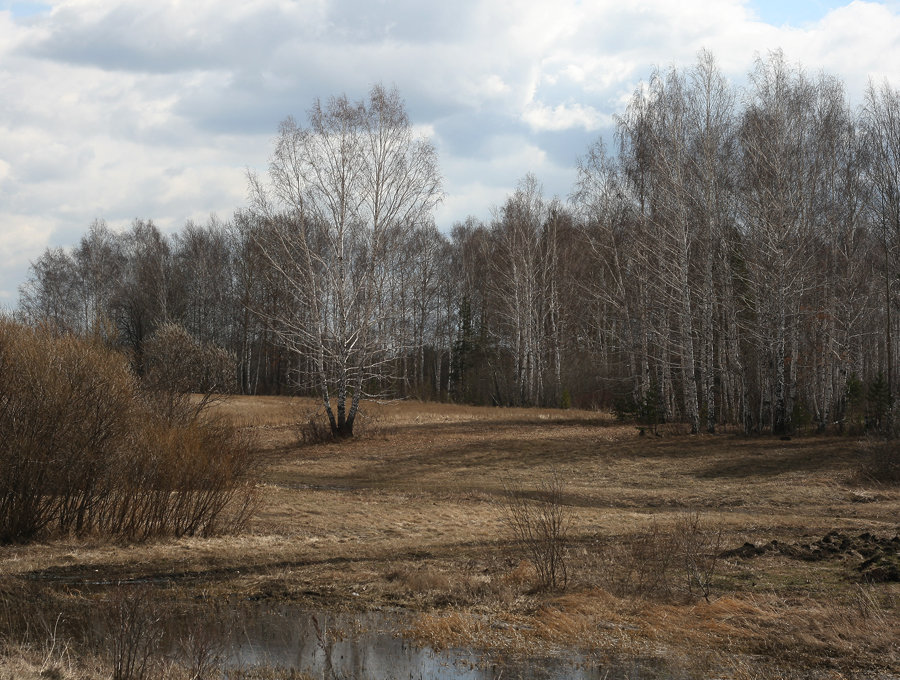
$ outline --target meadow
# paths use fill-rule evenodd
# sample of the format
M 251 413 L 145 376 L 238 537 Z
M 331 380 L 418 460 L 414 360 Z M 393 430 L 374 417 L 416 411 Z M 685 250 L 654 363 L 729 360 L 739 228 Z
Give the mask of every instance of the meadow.
M 600 658 L 653 658 L 665 663 L 669 677 L 788 678 L 896 677 L 900 672 L 900 488 L 869 475 L 859 464 L 876 444 L 848 436 L 744 437 L 735 432 L 692 436 L 674 426 L 651 433 L 605 414 L 575 410 L 488 408 L 413 402 L 365 405 L 352 441 L 311 443 L 309 421 L 321 416 L 314 401 L 274 397 L 233 397 L 215 405 L 209 415 L 232 423 L 251 435 L 258 468 L 256 505 L 246 529 L 231 535 L 110 542 L 89 537 L 0 547 L 0 627 L 6 632 L 0 677 L 110 677 L 110 662 L 99 652 L 87 656 L 65 626 L 84 612 L 115 605 L 113 592 L 140 587 L 142 600 L 176 607 L 205 602 L 221 607 L 250 602 L 325 611 L 411 611 L 406 637 L 434 648 L 469 646 L 509 656 L 550 656 L 564 649 L 579 649 Z M 554 587 L 542 587 L 535 554 L 511 524 L 511 498 L 536 512 L 552 503 L 563 519 L 565 580 Z

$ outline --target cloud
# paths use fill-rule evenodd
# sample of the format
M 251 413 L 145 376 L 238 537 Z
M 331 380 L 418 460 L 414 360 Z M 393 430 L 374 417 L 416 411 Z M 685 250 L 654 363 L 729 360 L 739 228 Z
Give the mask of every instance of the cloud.
M 803 60 L 808 70 L 822 70 L 841 77 L 856 103 L 861 103 L 862 92 L 867 81 L 870 77 L 879 82 L 887 77 L 895 87 L 900 87 L 900 56 L 896 47 L 900 42 L 900 9 L 895 6 L 893 10 L 885 5 L 858 0 L 845 7 L 840 7 L 828 13 L 815 27 L 808 29 L 798 36 L 793 49 L 808 56 Z
M 57 222 L 52 218 L 41 218 L 33 216 L 16 214 L 4 210 L 0 216 L 2 220 L 0 231 L 0 260 L 3 264 L 0 277 L 0 310 L 14 307 L 18 296 L 18 286 L 25 281 L 29 265 L 51 242 L 51 236 Z
M 607 136 L 638 83 L 656 67 L 691 65 L 701 47 L 711 49 L 728 78 L 742 84 L 756 57 L 781 46 L 789 63 L 802 62 L 810 74 L 822 68 L 842 78 L 855 102 L 860 102 L 868 76 L 900 83 L 900 5 L 859 0 L 783 26 L 766 24 L 755 0 L 687 0 L 595 1 L 471 0 L 439 4 L 408 0 L 54 0 L 48 3 L 0 3 L 0 190 L 0 291 L 14 291 L 28 263 L 48 245 L 72 245 L 96 216 L 124 225 L 136 217 L 150 218 L 169 230 L 215 211 L 225 217 L 245 200 L 244 168 L 265 169 L 278 122 L 291 113 L 301 121 L 314 98 L 342 93 L 360 99 L 376 81 L 399 86 L 413 121 L 432 136 L 440 154 L 447 195 L 436 217 L 443 228 L 470 213 L 486 219 L 526 172 L 535 172 L 549 195 L 569 193 L 576 159 L 596 136 Z
M 25 51 L 30 56 L 115 71 L 162 73 L 180 73 L 198 70 L 240 68 L 269 53 L 268 48 L 289 41 L 314 37 L 316 27 L 323 25 L 327 4 L 318 0 L 283 0 L 236 2 L 219 2 L 215 0 L 193 0 L 189 2 L 170 0 L 109 2 L 102 0 L 64 0 L 55 6 L 47 20 L 34 29 Z
M 534 102 L 526 107 L 523 112 L 522 117 L 534 131 L 560 131 L 575 128 L 581 128 L 591 131 L 612 125 L 613 119 L 610 114 L 604 114 L 592 107 L 570 102 L 561 104 L 551 107 L 539 102 Z

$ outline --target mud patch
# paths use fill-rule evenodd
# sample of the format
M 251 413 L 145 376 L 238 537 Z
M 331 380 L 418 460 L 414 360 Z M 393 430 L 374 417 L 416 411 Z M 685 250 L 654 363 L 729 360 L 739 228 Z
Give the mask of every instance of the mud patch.
M 900 582 L 900 534 L 890 538 L 881 538 L 867 532 L 854 537 L 838 531 L 831 531 L 819 540 L 809 543 L 783 543 L 775 540 L 759 545 L 747 543 L 740 547 L 722 552 L 720 557 L 748 559 L 771 553 L 802 561 L 815 562 L 826 560 L 848 560 L 856 563 L 854 570 L 859 573 L 861 580 L 868 582 Z

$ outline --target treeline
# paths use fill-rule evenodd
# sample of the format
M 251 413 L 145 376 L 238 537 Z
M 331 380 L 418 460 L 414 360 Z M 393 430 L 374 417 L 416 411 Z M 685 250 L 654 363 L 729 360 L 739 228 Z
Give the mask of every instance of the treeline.
M 599 141 L 579 162 L 577 183 L 566 202 L 544 196 L 539 180 L 528 174 L 488 221 L 470 218 L 444 233 L 423 219 L 386 224 L 378 239 L 341 237 L 340 276 L 315 301 L 283 264 L 308 258 L 307 276 L 328 272 L 325 254 L 308 259 L 322 233 L 315 218 L 248 207 L 229 220 L 189 225 L 167 238 L 149 221 L 137 221 L 123 233 L 96 222 L 73 250 L 50 249 L 33 264 L 31 277 L 21 290 L 19 311 L 27 320 L 113 340 L 126 350 L 137 373 L 143 374 L 146 342 L 161 325 L 177 323 L 199 342 L 224 348 L 233 355 L 237 389 L 245 393 L 282 393 L 313 388 L 308 376 L 330 369 L 302 343 L 284 342 L 326 316 L 352 326 L 338 350 L 363 341 L 368 345 L 367 393 L 484 404 L 612 407 L 650 422 L 685 422 L 694 432 L 731 424 L 750 432 L 788 433 L 799 427 L 832 429 L 889 427 L 900 352 L 900 97 L 890 86 L 869 86 L 863 106 L 852 109 L 840 81 L 826 74 L 811 77 L 776 53 L 758 61 L 744 90 L 723 79 L 711 56 L 703 52 L 693 68 L 657 72 L 637 91 L 619 120 L 612 152 Z M 333 307 L 357 300 L 350 314 Z

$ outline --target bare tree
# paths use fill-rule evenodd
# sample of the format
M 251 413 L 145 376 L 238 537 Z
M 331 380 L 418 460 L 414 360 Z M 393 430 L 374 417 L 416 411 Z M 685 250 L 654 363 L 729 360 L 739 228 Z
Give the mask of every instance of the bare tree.
M 814 87 L 799 68 L 789 66 L 779 51 L 760 61 L 751 77 L 752 86 L 741 126 L 740 137 L 743 154 L 743 217 L 747 231 L 743 246 L 751 308 L 746 331 L 755 343 L 759 356 L 757 363 L 759 374 L 759 420 L 769 420 L 773 433 L 782 434 L 792 431 L 799 353 L 798 338 L 802 299 L 810 285 L 811 212 L 808 198 L 813 190 L 813 169 L 808 166 L 809 140 L 812 132 Z
M 112 304 L 113 311 L 121 342 L 131 355 L 133 367 L 139 376 L 144 374 L 143 356 L 144 342 L 160 324 L 177 317 L 177 306 L 174 296 L 175 289 L 172 277 L 172 256 L 170 242 L 152 221 L 135 220 L 130 231 L 123 235 L 123 248 L 126 258 L 125 273 Z
M 742 365 L 736 343 L 730 347 L 726 341 L 728 323 L 717 323 L 717 319 L 733 318 L 735 306 L 734 296 L 729 285 L 731 277 L 726 231 L 734 221 L 734 91 L 719 70 L 711 53 L 703 50 L 689 76 L 687 116 L 691 139 L 690 181 L 691 185 L 691 213 L 702 245 L 695 254 L 699 281 L 695 286 L 700 314 L 699 331 L 701 400 L 706 408 L 706 430 L 714 432 L 720 404 L 726 400 L 722 392 L 731 391 L 732 400 L 745 404 L 743 387 L 734 388 L 734 375 L 741 383 L 743 379 Z M 716 344 L 721 348 L 716 362 Z M 720 281 L 720 291 L 715 290 Z
M 736 423 L 748 431 L 865 426 L 866 402 L 880 398 L 879 414 L 900 390 L 900 95 L 889 84 L 870 86 L 861 109 L 852 110 L 839 79 L 824 74 L 811 79 L 777 52 L 759 59 L 742 93 L 723 78 L 710 54 L 702 51 L 692 69 L 657 71 L 635 93 L 618 121 L 615 153 L 597 143 L 580 162 L 570 211 L 544 196 L 536 179 L 528 174 L 487 225 L 473 216 L 443 236 L 428 214 L 441 196 L 434 148 L 412 128 L 398 94 L 378 86 L 364 100 L 316 102 L 303 125 L 289 119 L 282 124 L 266 178 L 250 177 L 252 203 L 229 223 L 186 224 L 180 233 L 166 236 L 150 221 L 137 220 L 123 232 L 96 221 L 75 249 L 49 249 L 34 262 L 19 302 L 19 318 L 126 348 L 138 373 L 146 375 L 145 344 L 169 322 L 181 325 L 200 342 L 212 342 L 236 356 L 242 392 L 283 393 L 298 386 L 321 397 L 333 435 L 349 436 L 362 398 L 375 395 L 438 397 L 473 403 L 621 405 L 653 424 L 678 419 L 698 432 Z
M 670 334 L 669 346 L 680 368 L 684 418 L 690 422 L 693 434 L 700 429 L 699 400 L 695 366 L 695 295 L 692 289 L 690 267 L 697 248 L 698 226 L 692 215 L 691 150 L 691 133 L 685 79 L 676 69 L 666 75 L 654 74 L 648 91 L 650 122 L 647 127 L 655 153 L 651 157 L 651 187 L 653 191 L 650 216 L 654 248 L 650 261 L 656 270 L 654 296 L 657 305 L 661 305 L 660 313 L 671 319 L 676 331 Z
M 491 355 L 490 328 L 496 321 L 494 311 L 489 302 L 491 234 L 479 220 L 470 216 L 462 223 L 455 224 L 451 231 L 452 244 L 450 251 L 449 274 L 442 289 L 447 319 L 449 366 L 446 391 L 451 398 L 474 403 L 504 403 L 498 384 L 499 368 Z
M 44 323 L 61 330 L 75 330 L 78 324 L 77 311 L 78 304 L 75 295 L 74 285 L 76 278 L 74 261 L 62 248 L 48 248 L 38 259 L 31 264 L 31 277 L 20 287 L 19 312 L 31 324 Z
M 385 329 L 386 258 L 413 225 L 424 220 L 442 196 L 435 148 L 414 131 L 398 92 L 375 85 L 366 101 L 352 102 L 342 95 L 323 104 L 317 100 L 309 112 L 307 128 L 289 118 L 281 124 L 266 183 L 252 174 L 249 179 L 254 210 L 266 219 L 269 227 L 261 247 L 270 266 L 270 275 L 285 281 L 292 299 L 286 308 L 267 313 L 282 342 L 298 356 L 299 371 L 308 377 L 322 398 L 333 434 L 338 437 L 351 436 L 362 395 L 377 391 L 391 358 L 380 335 Z
M 643 223 L 640 197 L 631 196 L 630 188 L 638 186 L 628 181 L 628 168 L 622 156 L 617 158 L 608 154 L 603 142 L 599 139 L 579 161 L 576 187 L 570 199 L 574 206 L 588 251 L 587 273 L 578 282 L 578 292 L 588 304 L 582 307 L 580 326 L 605 370 L 604 378 L 619 378 L 632 386 L 631 401 L 642 404 L 650 391 L 650 370 L 647 344 L 646 309 L 642 304 L 646 283 L 645 270 L 636 264 Z
M 72 254 L 76 267 L 77 288 L 80 305 L 81 324 L 83 332 L 98 336 L 104 336 L 107 341 L 113 339 L 107 336 L 115 332 L 112 326 L 112 302 L 121 284 L 125 259 L 122 249 L 122 240 L 120 236 L 111 231 L 103 220 L 95 220 Z
M 200 342 L 213 342 L 224 347 L 230 339 L 230 311 L 233 282 L 229 238 L 225 229 L 215 217 L 211 217 L 207 225 L 202 227 L 189 220 L 180 232 L 172 237 L 174 271 L 181 299 L 179 305 L 183 327 Z
M 534 175 L 528 174 L 520 182 L 515 193 L 506 201 L 493 227 L 494 249 L 491 272 L 492 291 L 497 313 L 501 320 L 498 330 L 501 336 L 497 340 L 506 345 L 505 350 L 512 360 L 515 397 L 514 404 L 538 405 L 543 399 L 544 294 L 542 270 L 546 263 L 541 246 L 541 231 L 548 214 L 541 186 Z
M 648 350 L 655 353 L 662 409 L 668 414 L 670 397 L 676 396 L 668 385 L 671 373 L 680 378 L 680 412 L 695 433 L 701 426 L 701 404 L 706 410 L 706 430 L 715 430 L 717 408 L 715 346 L 716 326 L 714 280 L 720 260 L 722 227 L 729 219 L 727 183 L 733 94 L 717 69 L 710 53 L 701 52 L 696 66 L 686 75 L 674 68 L 664 74 L 656 72 L 647 86 L 638 89 L 619 127 L 628 170 L 627 176 L 642 237 L 632 255 L 642 262 L 643 280 L 642 316 L 653 318 L 652 329 L 671 329 L 664 333 L 652 332 Z
M 873 188 L 870 200 L 871 212 L 882 251 L 883 301 L 884 316 L 883 325 L 883 352 L 888 388 L 888 402 L 897 391 L 896 361 L 900 352 L 897 325 L 899 315 L 894 309 L 899 306 L 897 289 L 900 285 L 900 191 L 900 93 L 885 82 L 880 89 L 871 84 L 867 90 L 863 119 L 870 159 L 868 176 Z
M 415 376 L 415 381 L 418 386 L 420 397 L 430 393 L 425 388 L 427 364 L 426 357 L 426 349 L 430 346 L 433 351 L 440 342 L 439 331 L 441 324 L 441 307 L 438 301 L 441 282 L 441 258 L 447 254 L 448 241 L 438 230 L 432 221 L 417 227 L 413 232 L 409 242 L 411 278 L 411 313 Z M 437 394 L 439 386 L 440 365 L 433 367 L 431 373 L 434 378 L 430 391 L 432 395 Z

